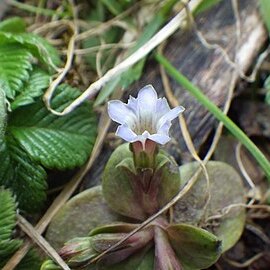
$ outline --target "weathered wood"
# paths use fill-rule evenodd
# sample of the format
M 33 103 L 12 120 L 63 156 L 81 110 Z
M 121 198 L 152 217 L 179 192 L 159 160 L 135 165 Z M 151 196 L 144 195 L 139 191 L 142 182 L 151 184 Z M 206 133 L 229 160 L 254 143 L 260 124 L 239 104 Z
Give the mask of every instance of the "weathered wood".
M 251 0 L 244 0 L 238 1 L 239 6 L 241 35 L 237 49 L 236 26 L 231 1 L 223 0 L 222 2 L 196 18 L 196 22 L 197 26 L 209 43 L 219 44 L 228 54 L 230 59 L 234 59 L 236 53 L 239 66 L 243 72 L 247 72 L 254 62 L 259 53 L 262 49 L 267 38 L 267 34 L 260 17 L 257 6 L 259 2 Z M 165 50 L 165 54 L 170 60 L 174 66 L 186 76 L 196 85 L 201 88 L 206 95 L 217 105 L 222 109 L 227 98 L 230 83 L 232 79 L 233 69 L 225 60 L 220 51 L 207 48 L 202 44 L 195 33 L 194 29 L 179 31 L 169 39 Z M 217 122 L 211 114 L 205 109 L 184 89 L 171 80 L 171 84 L 175 96 L 186 109 L 184 114 L 187 122 L 188 128 L 197 151 L 208 137 L 210 133 L 217 124 Z M 147 84 L 152 84 L 162 96 L 164 92 L 158 65 L 155 60 L 149 60 L 142 78 L 132 86 L 130 92 L 133 96 L 142 87 Z M 172 129 L 172 135 L 174 139 L 166 146 L 175 157 L 178 162 L 191 160 L 191 158 L 181 134 L 179 125 L 176 121 Z M 93 186 L 94 178 L 96 183 L 99 178 L 99 174 L 104 166 L 103 162 L 107 159 L 112 149 L 105 145 L 101 155 L 101 160 L 98 161 L 91 171 L 98 170 L 98 173 L 92 173 L 87 177 Z

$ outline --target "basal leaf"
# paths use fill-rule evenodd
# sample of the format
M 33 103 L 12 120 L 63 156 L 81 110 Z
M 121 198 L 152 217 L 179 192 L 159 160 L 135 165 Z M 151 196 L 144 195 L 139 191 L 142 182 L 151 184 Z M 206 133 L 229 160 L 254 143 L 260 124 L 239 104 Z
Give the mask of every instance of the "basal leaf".
M 46 40 L 39 36 L 32 33 L 12 33 L 0 31 L 0 45 L 12 44 L 19 45 L 25 48 L 33 55 L 47 68 L 51 70 L 55 70 L 60 63 L 60 59 L 58 54 L 55 48 L 50 45 Z
M 32 56 L 30 52 L 18 45 L 14 44 L 5 45 L 1 45 L 1 34 L 0 37 L 0 78 L 1 84 L 4 84 L 4 90 L 7 98 L 12 99 L 15 97 L 16 92 L 19 92 L 22 88 L 23 84 L 29 79 L 29 73 L 32 68 L 31 62 Z
M 18 17 L 13 17 L 8 19 L 7 19 L 1 22 L 0 23 L 0 31 L 7 32 L 16 33 L 25 32 L 26 30 L 26 26 L 25 22 L 22 18 Z
M 7 134 L 6 139 L 1 145 L 0 160 L 0 184 L 11 189 L 16 196 L 20 208 L 28 211 L 32 212 L 39 209 L 46 197 L 45 191 L 47 187 L 46 180 L 46 173 L 42 167 L 35 162 L 31 160 L 27 154 L 17 143 L 12 137 L 11 134 Z
M 30 77 L 28 81 L 24 86 L 22 91 L 15 99 L 11 104 L 11 109 L 13 110 L 21 106 L 31 104 L 36 100 L 34 99 L 43 95 L 45 89 L 49 86 L 51 76 L 42 70 L 36 67 L 37 68 L 34 68 L 30 75 Z
M 176 225 L 171 225 L 166 229 L 172 246 L 181 264 L 184 265 L 184 269 L 205 269 L 215 263 L 221 254 L 221 242 L 216 236 L 212 234 L 207 231 L 197 227 L 186 224 L 174 224 Z
M 10 132 L 31 157 L 35 161 L 40 163 L 47 168 L 67 169 L 82 165 L 85 162 L 91 151 L 95 140 L 96 132 L 96 119 L 90 105 L 90 103 L 86 102 L 71 113 L 65 116 L 60 117 L 48 112 L 41 99 L 34 104 L 15 110 L 11 116 L 8 129 Z M 67 85 L 61 85 L 57 90 L 51 106 L 57 110 L 61 110 L 67 106 L 74 99 L 81 93 L 78 90 Z

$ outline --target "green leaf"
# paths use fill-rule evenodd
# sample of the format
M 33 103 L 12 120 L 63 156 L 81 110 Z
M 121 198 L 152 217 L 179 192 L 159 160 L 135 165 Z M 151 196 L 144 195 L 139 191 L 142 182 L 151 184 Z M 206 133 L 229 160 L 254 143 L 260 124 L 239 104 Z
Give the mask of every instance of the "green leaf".
M 101 1 L 113 15 L 117 16 L 118 15 L 122 12 L 123 12 L 123 8 L 120 3 L 116 0 L 101 0 Z
M 19 45 L 24 48 L 28 49 L 29 53 L 30 53 L 38 59 L 44 66 L 50 70 L 56 70 L 61 61 L 60 60 L 58 53 L 55 48 L 50 45 L 47 40 L 46 40 L 39 36 L 32 33 L 16 33 L 16 34 L 5 32 L 0 32 L 0 45 L 15 44 Z
M 11 192 L 0 187 L 0 268 L 2 268 L 13 254 L 14 254 L 21 245 L 23 241 L 15 239 L 11 239 L 12 233 L 16 224 L 16 202 L 14 197 Z M 39 258 L 34 250 L 30 250 L 24 258 L 16 268 L 16 270 L 27 270 L 29 269 L 34 270 L 38 270 L 41 263 Z
M 124 221 L 123 217 L 122 217 L 114 212 L 108 207 L 104 198 L 103 198 L 101 186 L 97 186 L 86 190 L 78 194 L 66 203 L 54 217 L 51 222 L 46 233 L 46 238 L 55 249 L 59 249 L 69 240 L 76 237 L 83 237 L 88 235 L 89 231 L 105 224 L 115 223 L 117 222 Z
M 241 177 L 231 166 L 225 163 L 217 161 L 209 161 L 206 166 L 207 172 L 209 176 L 209 190 L 208 187 L 208 182 L 202 172 L 199 174 L 195 184 L 190 188 L 189 192 L 182 197 L 174 206 L 174 223 L 186 223 L 198 226 L 201 224 L 208 224 L 207 229 L 218 237 L 222 242 L 222 246 L 223 252 L 234 246 L 240 237 L 243 231 L 245 223 L 245 210 L 242 206 L 237 207 L 233 207 L 230 211 L 218 219 L 213 220 L 208 218 L 221 214 L 224 208 L 225 209 L 231 205 L 245 204 L 245 193 Z M 180 166 L 180 171 L 182 186 L 182 188 L 200 167 L 199 162 L 191 162 Z
M 132 188 L 129 175 L 125 173 L 126 169 L 122 169 L 119 165 L 124 159 L 130 160 L 132 157 L 132 153 L 129 149 L 129 144 L 123 144 L 115 149 L 107 163 L 103 173 L 102 180 L 102 184 L 103 194 L 108 204 L 113 210 L 122 215 L 131 217 L 136 219 L 143 220 L 146 218 L 146 214 L 141 207 L 139 202 Z M 117 200 L 114 199 L 117 198 Z
M 26 26 L 25 22 L 22 18 L 18 17 L 13 17 L 8 19 L 7 19 L 1 22 L 0 23 L 0 31 L 7 32 L 16 33 L 25 32 L 26 30 Z
M 131 182 L 137 180 L 135 175 L 133 179 L 131 175 L 134 175 L 135 169 L 132 152 L 129 149 L 129 144 L 124 144 L 115 149 L 107 163 L 102 176 L 102 185 L 104 197 L 111 208 L 119 214 L 140 220 L 144 220 L 148 215 L 149 213 L 146 208 L 150 205 L 149 202 L 154 202 L 154 199 L 147 193 L 143 193 L 141 199 L 137 193 L 142 191 L 136 187 L 138 187 Z M 161 151 L 157 154 L 154 174 L 157 176 L 155 184 L 155 189 L 157 193 L 156 204 L 158 207 L 162 207 L 171 200 L 174 195 L 176 195 L 179 190 L 180 184 L 180 180 L 179 169 L 175 162 L 167 156 L 164 152 Z
M 1 88 L 1 81 L 0 83 L 0 143 L 3 140 L 6 127 L 6 117 L 7 119 L 6 110 L 6 100 L 5 95 L 2 89 Z
M 31 62 L 32 56 L 30 52 L 18 45 L 14 44 L 5 45 L 1 45 L 1 41 L 0 42 L 0 82 L 4 85 L 4 89 L 7 98 L 12 99 L 15 97 L 16 93 L 21 91 L 23 85 L 29 78 L 29 73 L 32 68 Z M 0 39 L 1 40 L 1 34 Z
M 5 263 L 7 258 L 13 253 L 17 250 L 21 243 L 21 241 L 16 240 L 12 240 L 10 239 L 12 234 L 12 232 L 16 224 L 16 203 L 14 198 L 12 194 L 9 190 L 5 190 L 2 188 L 0 188 L 0 269 Z
M 12 233 L 13 228 L 15 227 L 16 219 L 16 211 L 15 213 L 16 207 L 16 203 L 14 197 L 11 192 L 11 191 L 3 189 L 4 188 L 0 187 L 0 241 L 8 240 L 10 237 Z
M 96 119 L 89 102 L 86 102 L 69 114 L 65 116 L 57 116 L 49 112 L 41 100 L 35 103 L 16 110 L 12 113 L 8 128 L 9 132 L 14 136 L 19 143 L 33 160 L 41 164 L 47 168 L 68 169 L 83 165 L 87 159 L 92 149 L 96 135 Z M 54 97 L 52 101 L 52 107 L 57 110 L 61 110 L 70 104 L 80 93 L 78 90 L 67 85 L 60 85 L 57 89 Z
M 146 246 L 146 247 L 134 254 L 130 256 L 125 260 L 122 262 L 107 267 L 103 267 L 102 270 L 146 270 L 155 269 L 154 266 L 154 250 L 153 248 L 149 248 L 149 246 Z
M 130 85 L 141 77 L 143 70 L 145 64 L 146 58 L 144 58 L 133 66 L 133 67 L 129 69 L 121 75 L 121 86 L 125 89 Z
M 24 86 L 22 91 L 19 95 L 15 97 L 15 99 L 11 104 L 11 109 L 13 110 L 21 106 L 31 104 L 35 102 L 35 98 L 39 97 L 43 95 L 45 89 L 49 87 L 50 81 L 51 76 L 42 70 L 36 67 L 35 67 L 32 72 L 31 71 L 30 77 L 26 84 Z
M 261 12 L 262 19 L 263 19 L 266 26 L 268 30 L 269 33 L 270 31 L 270 16 L 269 18 L 270 10 L 270 1 L 268 0 L 259 0 L 260 14 Z
M 46 180 L 46 173 L 42 167 L 35 162 L 32 161 L 28 155 L 16 142 L 12 137 L 11 134 L 7 134 L 6 141 L 1 145 L 0 160 L 0 184 L 11 189 L 16 196 L 20 208 L 29 212 L 33 212 L 39 209 L 47 196 L 45 192 L 47 187 Z
M 177 224 L 175 225 L 170 225 L 167 229 L 168 236 L 172 246 L 177 255 L 180 262 L 184 267 L 184 269 L 204 269 L 210 266 L 215 263 L 221 254 L 221 241 L 214 235 L 205 230 L 201 229 L 197 227 L 185 224 Z
M 194 17 L 203 12 L 211 8 L 221 2 L 221 0 L 203 0 L 205 1 L 201 1 L 200 3 L 193 12 L 193 15 Z

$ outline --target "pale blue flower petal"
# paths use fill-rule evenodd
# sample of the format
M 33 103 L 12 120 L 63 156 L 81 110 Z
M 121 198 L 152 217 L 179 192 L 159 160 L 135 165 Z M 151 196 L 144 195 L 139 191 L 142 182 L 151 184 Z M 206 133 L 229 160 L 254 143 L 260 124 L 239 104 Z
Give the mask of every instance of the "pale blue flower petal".
M 151 135 L 147 138 L 158 143 L 162 145 L 163 145 L 170 141 L 171 138 L 168 136 L 160 134 L 155 134 Z
M 120 124 L 127 124 L 128 126 L 132 126 L 136 121 L 136 116 L 133 112 L 127 105 L 122 102 L 118 100 L 113 100 L 108 102 L 108 113 L 111 119 L 116 122 Z
M 120 137 L 126 141 L 131 142 L 137 141 L 138 140 L 137 136 L 138 137 L 127 125 L 120 125 L 122 126 L 118 126 L 116 133 L 116 135 Z
M 172 121 L 174 119 L 181 113 L 185 110 L 184 107 L 180 106 L 176 107 L 171 110 L 161 117 L 158 121 L 157 125 L 157 129 L 159 129 L 164 123 L 168 121 Z
M 166 122 L 162 124 L 164 125 L 161 125 L 157 131 L 157 135 L 158 134 L 169 136 L 169 131 L 172 124 L 171 125 L 171 121 L 166 121 Z
M 137 99 L 130 96 L 127 104 L 120 101 L 110 101 L 108 105 L 108 112 L 111 119 L 121 125 L 117 128 L 116 135 L 129 142 L 141 141 L 144 148 L 147 139 L 151 140 L 163 145 L 170 140 L 169 133 L 171 125 L 171 121 L 184 111 L 184 107 L 179 106 L 171 110 L 166 99 L 167 98 L 158 98 L 157 93 L 151 85 L 147 85 L 139 91 Z
M 147 85 L 140 90 L 138 94 L 138 107 L 139 111 L 138 112 L 140 116 L 141 117 L 145 115 L 145 113 L 151 113 L 151 114 L 156 111 L 157 98 L 157 94 L 155 90 L 152 85 Z
M 164 115 L 170 111 L 170 107 L 169 106 L 166 98 L 160 98 L 157 100 L 156 107 L 156 118 L 159 119 Z
M 138 110 L 138 99 L 134 98 L 135 97 L 130 96 L 128 100 L 128 103 L 127 104 L 130 109 L 136 114 L 136 113 Z

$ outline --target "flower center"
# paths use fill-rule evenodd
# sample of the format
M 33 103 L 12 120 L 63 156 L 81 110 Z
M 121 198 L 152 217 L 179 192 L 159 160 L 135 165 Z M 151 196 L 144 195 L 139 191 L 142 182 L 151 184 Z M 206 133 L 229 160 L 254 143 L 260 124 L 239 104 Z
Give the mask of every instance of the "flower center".
M 151 134 L 155 134 L 157 132 L 156 128 L 156 124 L 154 120 L 152 115 L 150 114 L 146 115 L 142 115 L 144 116 L 139 115 L 139 117 L 137 117 L 136 121 L 133 126 L 132 129 L 136 134 L 140 135 L 147 131 Z

